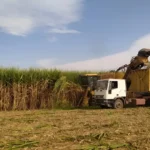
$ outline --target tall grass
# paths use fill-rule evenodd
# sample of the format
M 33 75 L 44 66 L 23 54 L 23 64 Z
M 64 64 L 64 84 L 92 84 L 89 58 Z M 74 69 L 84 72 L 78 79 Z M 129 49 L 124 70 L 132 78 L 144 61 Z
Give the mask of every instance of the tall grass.
M 17 68 L 0 68 L 0 110 L 22 110 L 33 109 L 48 108 L 52 108 L 58 106 L 63 107 L 61 106 L 67 105 L 73 107 L 80 106 L 82 103 L 82 98 L 83 92 L 78 78 L 80 74 L 88 73 L 92 73 L 91 72 L 87 72 L 83 71 L 84 72 L 74 71 L 62 71 L 54 69 L 55 70 L 39 69 L 33 69 L 35 68 L 26 69 L 22 70 Z
M 0 68 L 0 81 L 3 82 L 3 83 L 9 85 L 7 84 L 18 83 L 36 83 L 38 81 L 42 81 L 46 80 L 51 81 L 55 81 L 60 78 L 61 72 L 58 70 L 47 70 L 31 69 L 33 68 L 26 70 L 22 70 L 15 68 L 11 68 L 7 69 L 3 68 Z
M 3 83 L 34 83 L 34 82 L 47 80 L 52 81 L 52 80 L 54 81 L 58 80 L 61 76 L 66 76 L 67 80 L 77 83 L 78 83 L 78 76 L 81 74 L 90 73 L 94 73 L 90 71 L 63 71 L 55 69 L 36 69 L 32 68 L 28 69 L 8 68 L 0 68 L 0 81 L 3 81 Z M 97 73 L 96 71 L 95 73 Z

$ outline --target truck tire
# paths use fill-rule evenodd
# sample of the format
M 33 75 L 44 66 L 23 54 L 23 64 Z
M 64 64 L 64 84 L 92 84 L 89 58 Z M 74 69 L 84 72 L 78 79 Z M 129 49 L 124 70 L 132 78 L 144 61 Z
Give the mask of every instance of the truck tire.
M 106 108 L 107 108 L 109 107 L 102 105 L 99 106 L 103 109 Z
M 113 108 L 116 109 L 122 109 L 124 106 L 124 104 L 122 100 L 121 99 L 117 99 L 114 101 Z

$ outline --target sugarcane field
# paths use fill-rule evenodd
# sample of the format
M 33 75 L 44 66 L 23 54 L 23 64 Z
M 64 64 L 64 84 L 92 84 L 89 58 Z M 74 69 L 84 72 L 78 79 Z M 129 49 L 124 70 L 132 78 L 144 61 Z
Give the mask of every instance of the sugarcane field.
M 150 6 L 150 1 L 146 0 L 127 0 L 123 1 L 119 0 L 19 0 L 0 0 L 0 150 L 150 150 Z
M 2 68 L 0 71 L 0 79 L 1 81 L 0 86 L 1 90 L 0 97 L 0 132 L 1 130 L 0 139 L 0 149 L 4 150 L 11 149 L 31 149 L 35 150 L 52 149 L 89 150 L 93 149 L 95 150 L 99 149 L 106 150 L 117 149 L 122 150 L 135 149 L 149 149 L 149 134 L 150 126 L 149 121 L 150 107 L 135 107 L 119 109 L 103 108 L 96 106 L 89 106 L 85 103 L 83 103 L 83 98 L 84 92 L 79 79 L 80 74 L 88 74 L 85 72 L 65 72 L 58 70 L 38 70 L 34 69 L 24 70 L 20 70 L 13 68 L 6 69 Z M 110 75 L 113 73 L 102 73 L 99 74 Z

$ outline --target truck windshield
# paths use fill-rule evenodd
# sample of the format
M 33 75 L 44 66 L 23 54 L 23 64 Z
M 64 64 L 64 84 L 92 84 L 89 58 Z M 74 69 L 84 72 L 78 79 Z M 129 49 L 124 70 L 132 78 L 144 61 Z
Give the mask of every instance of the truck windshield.
M 108 82 L 109 81 L 98 81 L 97 84 L 97 90 L 101 89 L 102 90 L 107 90 Z

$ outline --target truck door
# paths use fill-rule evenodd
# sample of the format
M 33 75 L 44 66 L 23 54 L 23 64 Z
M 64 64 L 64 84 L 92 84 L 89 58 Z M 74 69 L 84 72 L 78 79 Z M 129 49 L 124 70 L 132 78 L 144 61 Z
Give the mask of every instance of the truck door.
M 110 81 L 108 93 L 109 97 L 109 99 L 114 99 L 114 98 L 119 96 L 118 82 L 119 81 Z

